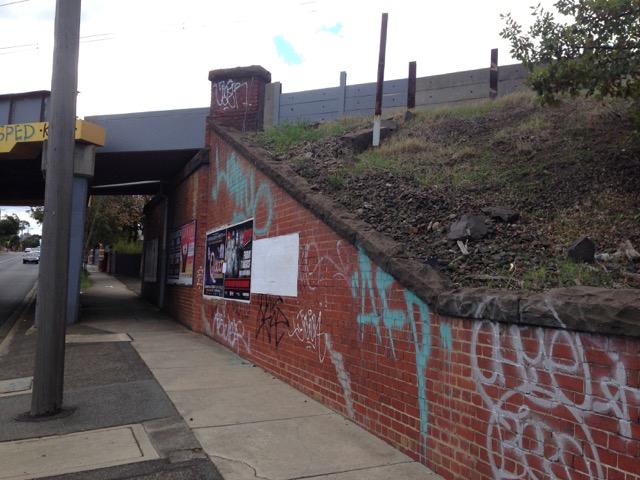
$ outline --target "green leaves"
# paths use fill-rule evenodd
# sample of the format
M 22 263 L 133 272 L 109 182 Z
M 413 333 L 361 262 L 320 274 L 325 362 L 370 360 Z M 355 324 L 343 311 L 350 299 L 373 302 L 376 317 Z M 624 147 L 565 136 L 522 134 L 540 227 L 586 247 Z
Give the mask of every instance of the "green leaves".
M 554 15 L 540 6 L 531 7 L 535 21 L 525 35 L 521 25 L 508 14 L 500 16 L 506 23 L 500 35 L 511 42 L 511 54 L 526 65 L 532 72 L 528 82 L 547 104 L 555 102 L 558 94 L 605 96 L 627 98 L 640 102 L 640 0 L 559 0 L 554 5 L 559 14 L 570 19 L 566 22 L 557 21 Z

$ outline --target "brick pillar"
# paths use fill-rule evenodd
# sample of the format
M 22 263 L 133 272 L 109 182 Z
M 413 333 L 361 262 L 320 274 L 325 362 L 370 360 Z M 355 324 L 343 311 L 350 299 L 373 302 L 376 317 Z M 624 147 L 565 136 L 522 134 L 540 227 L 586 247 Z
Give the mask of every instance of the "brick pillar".
M 271 74 L 261 66 L 250 66 L 215 70 L 209 72 L 209 79 L 212 83 L 212 89 L 210 113 L 210 118 L 218 124 L 232 127 L 241 131 L 255 131 L 262 130 L 265 95 L 265 85 L 271 81 Z

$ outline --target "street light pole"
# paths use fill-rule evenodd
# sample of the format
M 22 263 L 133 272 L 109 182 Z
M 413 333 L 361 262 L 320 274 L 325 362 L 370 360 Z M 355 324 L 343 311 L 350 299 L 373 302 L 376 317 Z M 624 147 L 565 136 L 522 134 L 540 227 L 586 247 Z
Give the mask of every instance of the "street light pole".
M 57 414 L 62 409 L 68 281 L 69 253 L 75 138 L 75 127 L 81 0 L 57 0 L 56 4 L 52 83 L 49 110 L 49 136 L 46 147 L 45 215 L 42 236 L 42 251 L 39 272 L 36 316 L 38 335 L 30 416 L 43 416 Z

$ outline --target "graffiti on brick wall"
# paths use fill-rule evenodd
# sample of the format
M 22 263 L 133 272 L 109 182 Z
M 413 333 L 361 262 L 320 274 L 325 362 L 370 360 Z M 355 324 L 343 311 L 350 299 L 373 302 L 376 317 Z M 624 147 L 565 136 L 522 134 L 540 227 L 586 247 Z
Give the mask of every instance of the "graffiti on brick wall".
M 426 446 L 426 441 L 428 430 L 428 407 L 426 395 L 426 368 L 430 353 L 430 318 L 428 306 L 414 294 L 405 288 L 403 292 L 406 310 L 390 308 L 389 301 L 390 290 L 395 280 L 370 260 L 363 250 L 359 248 L 358 257 L 359 269 L 352 274 L 351 283 L 352 296 L 359 304 L 359 312 L 357 316 L 357 323 L 362 335 L 364 327 L 369 326 L 374 327 L 378 343 L 382 342 L 381 328 L 386 328 L 391 354 L 395 359 L 395 347 L 393 341 L 393 331 L 403 331 L 408 325 L 411 332 L 416 358 L 416 371 L 418 386 L 418 404 L 420 415 L 420 430 L 423 446 Z
M 632 432 L 630 413 L 632 401 L 636 412 L 640 405 L 640 390 L 628 385 L 626 368 L 618 352 L 607 351 L 606 339 L 562 330 L 508 326 L 487 322 L 477 322 L 473 329 L 471 351 L 473 376 L 477 389 L 490 413 L 486 441 L 491 467 L 496 479 L 540 479 L 540 469 L 549 478 L 573 478 L 572 471 L 585 472 L 591 480 L 604 479 L 606 475 L 590 424 L 596 414 L 612 418 L 620 436 L 631 439 Z M 607 365 L 592 365 L 588 353 L 593 350 L 604 353 Z
M 261 295 L 259 299 L 256 331 L 255 336 L 257 340 L 261 335 L 263 340 L 274 344 L 277 350 L 284 336 L 290 331 L 291 323 L 281 308 L 283 301 L 282 297 L 278 297 L 266 295 Z
M 238 82 L 231 79 L 224 81 L 224 80 L 213 83 L 213 99 L 216 105 L 224 110 L 236 110 L 241 106 L 246 107 L 248 103 L 248 86 L 247 82 Z
M 223 166 L 220 160 L 219 149 L 216 147 L 215 161 L 216 180 L 211 192 L 213 201 L 218 200 L 223 184 L 232 200 L 234 209 L 230 223 L 238 223 L 253 217 L 254 221 L 254 234 L 259 235 L 265 235 L 269 232 L 273 217 L 273 198 L 270 186 L 266 180 L 261 181 L 256 185 L 255 170 L 252 166 L 245 171 L 242 167 L 234 151 L 229 154 Z
M 353 419 L 355 415 L 353 404 L 351 382 L 350 377 L 345 367 L 342 355 L 334 349 L 330 334 L 325 334 L 324 339 L 326 348 L 329 353 L 329 357 L 333 364 L 336 371 L 337 378 L 343 390 L 343 394 L 345 401 L 345 406 L 348 417 Z
M 332 280 L 342 281 L 349 285 L 350 276 L 352 269 L 349 259 L 349 255 L 347 244 L 341 240 L 336 241 L 335 256 L 327 255 L 321 255 L 317 242 L 311 242 L 305 245 L 302 250 L 301 275 L 300 275 L 303 286 L 312 291 L 316 290 L 320 284 Z M 334 272 L 329 277 L 323 276 L 323 271 L 333 268 Z
M 201 306 L 201 319 L 205 332 L 208 336 L 220 339 L 233 350 L 240 354 L 241 347 L 246 353 L 251 353 L 251 346 L 250 337 L 244 326 L 242 321 L 234 319 L 227 315 L 225 306 L 219 307 L 214 314 L 210 321 L 207 317 L 204 306 Z
M 294 337 L 302 343 L 306 349 L 314 351 L 318 356 L 320 363 L 323 363 L 327 353 L 326 334 L 322 332 L 322 311 L 315 312 L 311 309 L 301 309 L 292 322 L 291 327 L 288 333 L 289 337 Z

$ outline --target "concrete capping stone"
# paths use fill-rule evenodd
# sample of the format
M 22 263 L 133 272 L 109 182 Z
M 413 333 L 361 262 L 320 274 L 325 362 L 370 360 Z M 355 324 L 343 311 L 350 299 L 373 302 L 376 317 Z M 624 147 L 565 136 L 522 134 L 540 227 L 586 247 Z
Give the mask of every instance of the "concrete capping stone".
M 640 337 L 640 291 L 635 289 L 610 289 L 594 287 L 574 287 L 554 289 L 538 294 L 531 294 L 521 299 L 519 314 L 519 320 L 520 324 L 538 325 L 592 333 Z
M 640 289 L 610 289 L 591 287 L 578 287 L 554 289 L 541 293 L 533 293 L 483 288 L 471 288 L 451 289 L 449 280 L 436 270 L 426 265 L 417 265 L 403 255 L 403 245 L 378 232 L 329 198 L 313 190 L 306 180 L 294 172 L 287 164 L 272 159 L 264 149 L 245 144 L 240 134 L 219 125 L 209 117 L 207 121 L 208 127 L 263 173 L 335 231 L 354 245 L 363 249 L 373 261 L 433 308 L 440 315 L 465 319 L 494 321 L 503 323 L 536 326 L 599 334 L 640 337 Z
M 482 288 L 464 288 L 445 292 L 439 295 L 436 301 L 436 310 L 439 314 L 464 318 L 488 320 L 507 323 L 519 323 L 519 308 L 521 297 L 518 293 L 505 290 Z
M 261 66 L 257 65 L 252 65 L 252 66 L 228 68 L 224 69 L 218 69 L 210 71 L 208 77 L 209 81 L 215 81 L 221 79 L 237 78 L 256 77 L 264 79 L 266 83 L 271 83 L 271 73 Z

